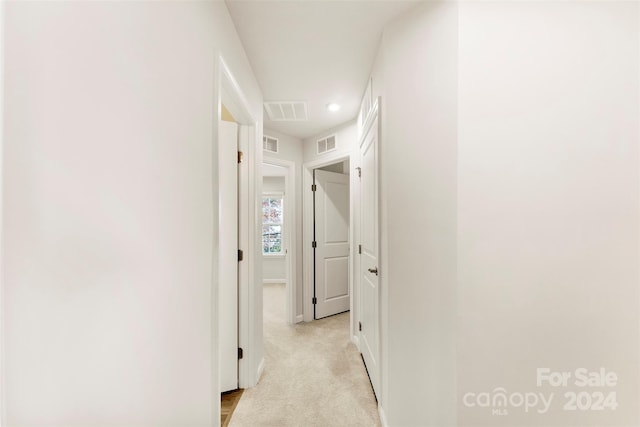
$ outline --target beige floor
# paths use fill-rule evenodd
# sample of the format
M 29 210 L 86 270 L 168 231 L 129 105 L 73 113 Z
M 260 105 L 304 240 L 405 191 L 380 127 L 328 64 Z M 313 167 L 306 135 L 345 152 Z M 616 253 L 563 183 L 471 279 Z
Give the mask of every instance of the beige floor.
M 285 285 L 264 285 L 264 326 L 265 368 L 259 385 L 245 391 L 231 419 L 230 427 L 251 427 L 258 426 L 299 427 L 366 426 L 380 426 L 377 407 L 365 369 L 356 347 L 350 342 L 348 334 L 349 312 L 313 322 L 290 326 L 285 324 Z

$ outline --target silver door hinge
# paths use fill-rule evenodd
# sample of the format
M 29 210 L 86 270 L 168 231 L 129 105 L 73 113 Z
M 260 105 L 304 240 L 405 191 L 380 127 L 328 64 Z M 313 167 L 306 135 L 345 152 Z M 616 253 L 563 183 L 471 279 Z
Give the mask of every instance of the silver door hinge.
M 237 163 L 239 164 L 243 162 L 243 153 L 242 151 L 238 151 L 237 159 Z

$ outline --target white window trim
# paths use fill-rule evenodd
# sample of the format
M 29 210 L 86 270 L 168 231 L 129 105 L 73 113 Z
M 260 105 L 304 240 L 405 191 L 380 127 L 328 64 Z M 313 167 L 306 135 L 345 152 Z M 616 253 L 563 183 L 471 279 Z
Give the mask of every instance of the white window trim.
M 286 248 L 284 253 L 263 253 L 263 257 L 268 258 L 284 258 L 286 255 Z

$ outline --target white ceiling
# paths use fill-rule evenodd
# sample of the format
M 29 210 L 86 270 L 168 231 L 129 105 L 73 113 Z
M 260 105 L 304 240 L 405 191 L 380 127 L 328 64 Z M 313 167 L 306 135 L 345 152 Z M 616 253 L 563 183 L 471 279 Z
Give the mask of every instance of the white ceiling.
M 225 0 L 262 90 L 265 101 L 304 101 L 308 103 L 309 120 L 304 122 L 271 122 L 265 113 L 265 127 L 299 138 L 307 138 L 354 119 L 357 115 L 359 107 L 375 57 L 385 23 L 415 5 L 417 1 L 389 0 L 304 0 L 284 1 L 262 0 Z M 341 109 L 334 113 L 327 111 L 326 106 L 330 101 L 341 104 Z

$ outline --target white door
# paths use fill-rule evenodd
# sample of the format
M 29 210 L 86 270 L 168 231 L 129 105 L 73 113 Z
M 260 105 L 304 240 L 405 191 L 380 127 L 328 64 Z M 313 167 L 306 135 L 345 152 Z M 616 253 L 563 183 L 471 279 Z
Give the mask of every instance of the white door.
M 315 239 L 316 244 L 315 253 L 315 318 L 317 319 L 343 312 L 348 311 L 350 307 L 349 260 L 349 176 L 342 174 L 320 170 L 314 170 L 314 177 L 315 190 L 314 194 L 315 230 Z
M 361 228 L 360 281 L 360 314 L 361 318 L 360 349 L 375 392 L 379 398 L 379 356 L 380 352 L 379 309 L 378 233 L 378 123 L 377 117 L 366 132 L 360 146 L 361 160 L 361 176 L 360 180 L 361 190 Z
M 219 303 L 220 323 L 219 327 L 220 347 L 220 372 L 221 392 L 237 389 L 238 385 L 238 190 L 237 186 L 238 176 L 238 127 L 236 123 L 221 121 L 220 126 L 219 151 L 219 257 Z

